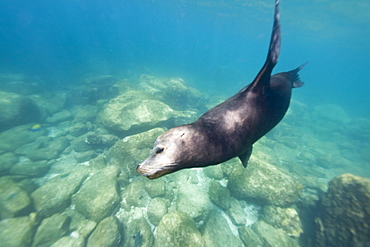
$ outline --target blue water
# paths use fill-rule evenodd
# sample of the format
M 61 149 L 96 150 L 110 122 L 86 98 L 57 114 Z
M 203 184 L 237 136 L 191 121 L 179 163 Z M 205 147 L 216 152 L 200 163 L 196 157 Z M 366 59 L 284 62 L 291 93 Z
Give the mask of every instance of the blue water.
M 152 147 L 151 135 L 144 131 L 155 126 L 142 121 L 137 129 L 125 111 L 104 111 L 119 108 L 113 99 L 119 94 L 122 100 L 130 101 L 135 94 L 128 90 L 144 90 L 137 97 L 158 93 L 150 86 L 165 85 L 167 92 L 157 99 L 183 114 L 176 117 L 176 125 L 191 122 L 207 108 L 234 94 L 253 80 L 265 61 L 273 22 L 274 0 L 52 0 L 0 0 L 0 95 L 0 120 L 0 242 L 21 240 L 26 243 L 37 243 L 36 239 L 48 240 L 50 236 L 36 237 L 35 233 L 40 225 L 27 223 L 27 217 L 8 225 L 8 219 L 17 220 L 24 216 L 42 221 L 54 213 L 54 208 L 36 208 L 37 200 L 44 198 L 53 205 L 55 196 L 66 200 L 56 212 L 71 217 L 73 224 L 61 236 L 76 240 L 76 226 L 86 219 L 98 221 L 85 212 L 86 203 L 75 201 L 82 188 L 65 195 L 54 188 L 54 177 L 61 183 L 79 179 L 80 175 L 104 172 L 110 177 L 99 185 L 114 185 L 112 197 L 117 208 L 103 212 L 117 217 L 126 230 L 120 235 L 125 246 L 138 245 L 142 241 L 155 241 L 158 231 L 144 221 L 139 224 L 132 220 L 148 217 L 149 203 L 158 197 L 164 199 L 169 206 L 163 206 L 169 212 L 177 210 L 179 198 L 203 198 L 207 200 L 194 200 L 194 212 L 209 216 L 218 203 L 207 203 L 209 181 L 217 181 L 218 187 L 227 185 L 232 178 L 233 169 L 238 172 L 238 161 L 216 166 L 215 170 L 195 169 L 184 170 L 165 176 L 159 184 L 138 175 L 135 169 Z M 279 168 L 290 177 L 297 177 L 299 184 L 291 183 L 300 198 L 286 207 L 300 208 L 299 216 L 289 224 L 299 234 L 285 238 L 303 246 L 312 246 L 308 240 L 316 238 L 314 220 L 320 210 L 318 200 L 323 197 L 332 178 L 345 172 L 369 178 L 370 98 L 370 0 L 282 0 L 280 4 L 282 37 L 281 53 L 274 73 L 292 70 L 307 62 L 300 74 L 305 86 L 294 90 L 290 109 L 281 123 L 254 145 L 252 160 L 246 171 L 264 171 L 261 164 Z M 236 198 L 233 194 L 228 200 L 242 210 L 235 219 L 248 219 L 246 225 L 250 226 L 261 219 L 263 209 L 267 204 Z M 224 230 L 239 238 L 240 225 L 231 223 L 226 207 L 216 212 L 229 221 Z M 131 130 L 116 130 L 101 120 L 118 117 L 122 124 L 128 119 Z M 258 232 L 256 239 L 268 239 L 275 231 Z M 22 222 L 29 224 L 30 231 L 1 231 L 4 227 L 8 229 L 22 229 Z M 102 203 L 109 202 L 103 190 L 93 195 L 104 199 L 96 200 Z M 175 121 L 171 118 L 157 124 L 161 127 L 171 127 Z M 81 176 L 81 187 L 96 190 L 88 181 Z M 198 229 L 202 229 L 205 219 L 195 216 Z M 166 82 L 175 77 L 173 90 Z M 132 137 L 124 138 L 132 134 L 143 134 L 143 138 Z M 91 236 L 87 233 L 81 239 L 86 242 Z M 140 83 L 139 79 L 141 74 L 149 74 Z M 294 223 L 304 222 L 303 230 Z M 21 203 L 25 210 L 17 210 Z M 269 188 L 276 188 L 273 181 Z M 38 212 L 35 218 L 30 212 Z M 109 175 L 120 171 L 118 176 Z M 363 226 L 362 218 L 357 225 Z
M 264 61 L 266 55 L 272 23 L 273 1 L 151 1 L 145 0 L 129 1 L 11 1 L 1 0 L 0 8 L 0 72 L 8 72 L 21 73 L 42 78 L 46 83 L 58 85 L 73 84 L 83 75 L 87 73 L 119 75 L 129 77 L 134 81 L 143 71 L 159 75 L 183 77 L 193 86 L 206 92 L 215 94 L 220 93 L 231 95 L 252 80 Z M 338 104 L 353 116 L 360 117 L 370 117 L 369 103 L 370 83 L 370 72 L 368 68 L 370 64 L 370 15 L 370 1 L 360 0 L 355 2 L 328 0 L 324 1 L 281 1 L 282 48 L 280 58 L 275 72 L 290 70 L 308 61 L 309 63 L 301 74 L 306 86 L 294 91 L 294 97 L 310 104 L 332 103 Z

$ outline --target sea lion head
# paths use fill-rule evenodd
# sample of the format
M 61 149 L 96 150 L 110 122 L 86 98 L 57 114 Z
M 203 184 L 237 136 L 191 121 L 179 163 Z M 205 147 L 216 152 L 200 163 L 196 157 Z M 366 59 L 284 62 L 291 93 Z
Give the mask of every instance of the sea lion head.
M 189 128 L 186 126 L 178 126 L 180 127 L 173 128 L 167 131 L 157 138 L 154 144 L 154 146 L 148 158 L 138 165 L 136 169 L 138 173 L 148 177 L 150 179 L 154 179 L 173 172 L 183 168 L 184 160 L 184 149 L 187 145 L 189 133 Z

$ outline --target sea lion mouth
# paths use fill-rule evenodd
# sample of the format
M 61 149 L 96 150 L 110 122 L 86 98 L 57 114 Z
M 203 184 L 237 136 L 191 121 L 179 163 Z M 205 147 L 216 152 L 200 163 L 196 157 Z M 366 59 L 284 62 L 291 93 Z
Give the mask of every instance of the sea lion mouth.
M 150 166 L 143 164 L 145 161 L 144 162 L 138 165 L 136 169 L 136 171 L 140 174 L 145 176 L 150 179 L 155 179 L 178 170 L 178 165 L 177 163 L 162 165 L 156 167 Z

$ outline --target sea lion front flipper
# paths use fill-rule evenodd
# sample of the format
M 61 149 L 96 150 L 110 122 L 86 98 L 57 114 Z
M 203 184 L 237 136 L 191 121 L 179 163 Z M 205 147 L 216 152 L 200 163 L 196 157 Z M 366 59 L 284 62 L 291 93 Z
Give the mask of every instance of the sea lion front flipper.
M 242 163 L 245 168 L 246 168 L 250 157 L 252 153 L 253 146 L 251 146 L 247 151 L 242 154 L 238 156 Z

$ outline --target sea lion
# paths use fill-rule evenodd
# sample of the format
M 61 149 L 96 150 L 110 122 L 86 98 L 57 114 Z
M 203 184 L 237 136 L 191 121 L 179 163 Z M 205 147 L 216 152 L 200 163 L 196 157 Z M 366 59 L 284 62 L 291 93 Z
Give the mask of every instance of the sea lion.
M 289 107 L 292 88 L 303 86 L 298 74 L 303 65 L 291 71 L 270 75 L 277 62 L 280 50 L 279 0 L 276 0 L 275 5 L 274 23 L 267 58 L 262 68 L 252 82 L 230 98 L 208 111 L 195 122 L 170 129 L 156 139 L 153 150 L 147 159 L 137 166 L 137 172 L 151 179 L 157 178 L 184 168 L 201 167 L 218 164 L 238 156 L 245 168 L 252 151 L 252 145 L 281 121 Z

